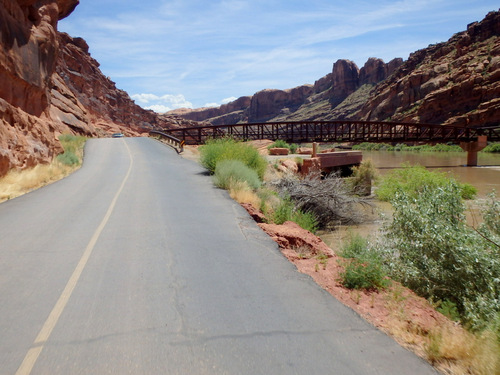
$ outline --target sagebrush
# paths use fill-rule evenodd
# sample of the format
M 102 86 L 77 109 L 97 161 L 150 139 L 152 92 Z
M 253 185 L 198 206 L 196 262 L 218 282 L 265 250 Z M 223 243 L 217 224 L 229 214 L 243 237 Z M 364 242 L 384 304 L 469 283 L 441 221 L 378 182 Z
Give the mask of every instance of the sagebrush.
M 263 179 L 268 163 L 264 157 L 260 155 L 257 149 L 249 145 L 230 138 L 222 138 L 220 139 L 216 139 L 208 140 L 205 145 L 200 147 L 200 161 L 203 166 L 209 170 L 211 174 L 215 173 L 215 170 L 217 163 L 223 160 L 240 160 L 247 166 L 255 171 L 258 175 L 260 179 Z
M 261 182 L 256 171 L 252 169 L 239 160 L 223 160 L 216 164 L 214 179 L 215 185 L 221 188 L 229 190 L 236 183 L 246 182 L 251 189 L 257 189 L 261 186 Z

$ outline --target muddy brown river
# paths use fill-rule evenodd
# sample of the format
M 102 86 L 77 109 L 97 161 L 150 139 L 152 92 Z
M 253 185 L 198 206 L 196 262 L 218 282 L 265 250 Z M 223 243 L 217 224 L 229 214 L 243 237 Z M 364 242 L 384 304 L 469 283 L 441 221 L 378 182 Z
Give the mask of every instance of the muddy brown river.
M 379 151 L 363 151 L 363 160 L 371 159 L 381 175 L 383 175 L 407 162 L 413 165 L 421 165 L 434 170 L 438 170 L 449 173 L 462 183 L 470 183 L 478 189 L 477 200 L 468 203 L 472 209 L 467 216 L 470 224 L 477 219 L 477 206 L 494 188 L 497 193 L 497 197 L 500 196 L 500 154 L 479 153 L 478 167 L 466 167 L 466 153 L 434 152 L 401 152 Z M 381 226 L 382 221 L 377 213 L 373 222 L 354 226 L 341 226 L 330 232 L 323 231 L 318 234 L 333 250 L 337 249 L 349 231 L 360 234 L 365 237 L 374 235 Z M 377 202 L 376 211 L 391 215 L 391 207 L 389 203 Z

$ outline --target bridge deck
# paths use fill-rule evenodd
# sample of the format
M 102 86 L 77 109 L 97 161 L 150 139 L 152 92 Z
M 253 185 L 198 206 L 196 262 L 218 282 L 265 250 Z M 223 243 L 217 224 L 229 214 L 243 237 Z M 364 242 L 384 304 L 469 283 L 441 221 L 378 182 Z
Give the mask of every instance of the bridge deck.
M 489 141 L 500 141 L 500 125 L 485 127 L 461 127 L 445 125 L 409 123 L 335 120 L 333 121 L 317 121 L 256 123 L 206 126 L 174 129 L 163 129 L 162 131 L 188 144 L 203 144 L 207 139 L 224 137 L 228 136 L 236 139 L 247 140 L 269 139 L 274 140 L 281 139 L 291 143 L 322 142 L 386 142 L 390 143 L 399 142 L 454 143 L 475 141 L 478 136 L 485 135 Z

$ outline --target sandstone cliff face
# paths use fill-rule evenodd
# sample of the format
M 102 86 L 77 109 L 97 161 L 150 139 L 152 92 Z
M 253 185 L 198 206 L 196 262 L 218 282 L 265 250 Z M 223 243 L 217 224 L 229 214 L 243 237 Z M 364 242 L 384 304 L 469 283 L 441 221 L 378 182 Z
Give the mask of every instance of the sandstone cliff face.
M 307 85 L 295 88 L 303 93 L 290 98 L 289 90 L 264 90 L 255 94 L 246 108 L 239 107 L 237 112 L 228 107 L 213 108 L 208 112 L 197 112 L 196 120 L 207 120 L 215 124 L 264 121 L 350 119 L 369 120 L 386 120 L 442 124 L 467 125 L 487 125 L 500 123 L 500 12 L 490 12 L 483 21 L 469 24 L 466 31 L 456 34 L 447 42 L 429 46 L 410 55 L 407 61 L 397 58 L 387 63 L 378 58 L 370 58 L 360 69 L 350 60 L 339 60 L 334 63 L 332 72 L 316 81 L 312 88 Z M 192 114 L 188 111 L 181 116 L 191 118 Z
M 168 113 L 179 115 L 187 119 L 201 121 L 206 120 L 216 125 L 231 124 L 242 122 L 263 122 L 275 120 L 285 120 L 327 118 L 329 112 L 341 103 L 350 95 L 354 93 L 363 85 L 374 85 L 388 77 L 398 67 L 402 64 L 403 59 L 395 59 L 387 64 L 380 59 L 370 58 L 360 70 L 354 62 L 347 60 L 338 60 L 333 66 L 332 72 L 316 81 L 314 85 L 303 85 L 289 90 L 266 89 L 258 92 L 250 97 L 243 97 L 231 103 L 215 108 L 189 110 L 185 109 L 175 110 Z M 323 112 L 311 114 L 307 111 L 307 107 L 317 107 L 316 103 L 327 100 L 328 106 Z
M 500 12 L 490 12 L 483 21 L 470 24 L 466 31 L 456 34 L 447 42 L 429 46 L 410 55 L 408 59 L 393 76 L 378 85 L 375 90 L 361 110 L 354 114 L 357 118 L 372 120 L 394 120 L 414 122 L 461 125 L 482 125 L 497 124 L 500 120 Z
M 114 83 L 99 70 L 99 64 L 89 55 L 87 42 L 80 38 L 72 38 L 66 34 L 57 32 L 57 21 L 68 16 L 78 4 L 79 0 L 0 0 L 0 177 L 12 168 L 24 168 L 51 161 L 55 155 L 62 151 L 58 138 L 61 133 L 75 133 L 92 136 L 121 131 L 129 135 L 136 135 L 152 127 L 163 128 L 194 125 L 190 121 L 174 116 L 161 116 L 137 106 L 124 91 L 117 89 Z
M 13 0 L 0 0 L 0 79 L 0 176 L 4 174 L 12 167 L 28 167 L 40 162 L 47 162 L 61 149 L 54 137 L 63 129 L 49 123 L 50 113 L 50 95 L 51 77 L 55 69 L 58 46 L 56 28 L 58 19 L 67 16 L 78 3 L 78 0 L 57 1 Z

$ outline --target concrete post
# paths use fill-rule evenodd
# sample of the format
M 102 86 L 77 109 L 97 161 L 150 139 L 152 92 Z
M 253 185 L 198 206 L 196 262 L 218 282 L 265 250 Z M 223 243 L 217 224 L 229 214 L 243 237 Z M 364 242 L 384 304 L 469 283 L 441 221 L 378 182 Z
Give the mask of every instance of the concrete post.
M 460 146 L 463 150 L 467 152 L 467 166 L 478 166 L 478 152 L 485 148 L 487 145 L 487 136 L 478 136 L 476 141 L 470 142 L 460 142 Z

